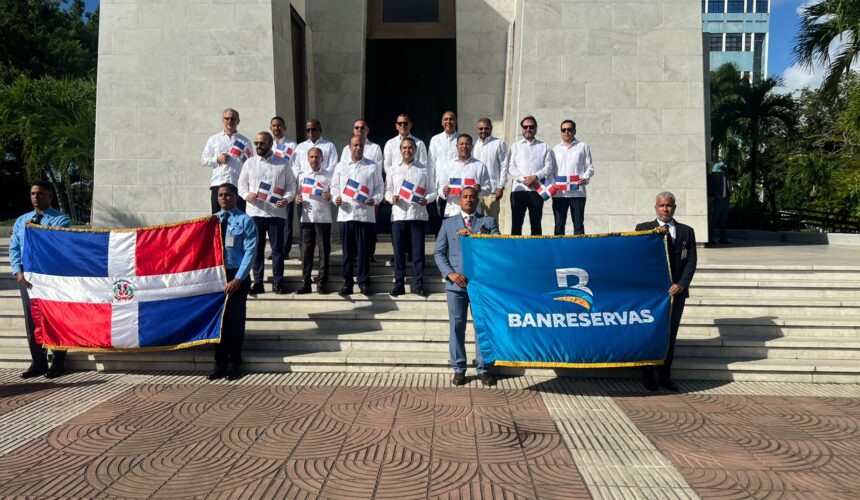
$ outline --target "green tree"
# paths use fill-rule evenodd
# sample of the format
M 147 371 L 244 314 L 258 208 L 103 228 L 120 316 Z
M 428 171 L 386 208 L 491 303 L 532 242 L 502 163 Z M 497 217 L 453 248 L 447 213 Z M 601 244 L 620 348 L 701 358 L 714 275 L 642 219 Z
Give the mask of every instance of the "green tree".
M 95 97 L 96 87 L 93 79 L 57 79 L 50 77 L 32 79 L 26 76 L 19 76 L 13 83 L 0 87 L 0 141 L 6 144 L 20 142 L 27 178 L 32 179 L 46 178 L 56 185 L 61 208 L 75 220 L 78 216 L 71 188 L 76 181 L 92 178 L 95 124 Z
M 821 88 L 827 98 L 836 98 L 841 79 L 850 72 L 851 67 L 860 54 L 860 0 L 822 0 L 805 6 L 801 14 L 801 23 L 795 42 L 794 53 L 797 61 L 806 68 L 811 68 L 815 65 L 825 66 L 826 71 Z M 835 54 L 831 57 L 830 48 L 839 44 Z

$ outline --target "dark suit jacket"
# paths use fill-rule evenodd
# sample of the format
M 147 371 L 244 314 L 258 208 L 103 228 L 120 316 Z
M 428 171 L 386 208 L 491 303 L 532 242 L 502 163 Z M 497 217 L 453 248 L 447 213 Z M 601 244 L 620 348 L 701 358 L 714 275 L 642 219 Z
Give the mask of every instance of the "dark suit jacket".
M 696 269 L 697 261 L 696 244 L 694 230 L 689 226 L 680 223 L 675 220 L 676 234 L 676 238 L 669 237 L 669 243 L 668 247 L 671 275 L 673 284 L 679 284 L 685 288 L 680 297 L 686 298 L 690 295 L 688 291 Z M 635 230 L 650 230 L 659 227 L 657 220 L 647 222 L 638 224 Z M 686 258 L 681 259 L 686 250 Z
M 455 272 L 462 274 L 463 270 L 460 240 L 460 236 L 456 232 L 465 228 L 462 216 L 458 213 L 444 220 L 437 238 L 434 253 L 434 259 L 442 275 L 446 280 L 446 290 L 463 291 L 464 289 L 447 279 L 448 275 Z M 496 221 L 491 217 L 485 217 L 476 212 L 470 232 L 477 233 L 500 234 Z

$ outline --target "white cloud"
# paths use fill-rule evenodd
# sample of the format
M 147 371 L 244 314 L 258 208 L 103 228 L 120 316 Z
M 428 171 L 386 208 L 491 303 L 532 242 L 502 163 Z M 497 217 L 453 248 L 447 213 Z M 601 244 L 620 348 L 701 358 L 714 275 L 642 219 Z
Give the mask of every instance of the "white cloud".
M 795 64 L 787 68 L 782 74 L 783 82 L 783 86 L 777 90 L 784 92 L 795 92 L 805 88 L 819 88 L 826 73 L 826 67 L 816 62 L 812 67 L 808 68 Z M 839 50 L 845 43 L 841 38 L 832 41 L 829 50 L 831 60 L 835 57 Z M 851 66 L 852 71 L 856 71 L 860 70 L 860 60 L 855 59 Z

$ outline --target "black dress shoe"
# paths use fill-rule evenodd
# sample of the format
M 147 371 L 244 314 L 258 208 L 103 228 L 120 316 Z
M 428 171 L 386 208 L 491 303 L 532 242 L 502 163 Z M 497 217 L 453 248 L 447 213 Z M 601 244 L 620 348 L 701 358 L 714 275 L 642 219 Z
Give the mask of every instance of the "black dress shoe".
M 354 293 L 353 286 L 349 285 L 344 285 L 337 293 L 341 296 L 348 296 L 353 294 Z
M 273 284 L 273 293 L 280 295 L 288 294 L 289 293 L 282 284 Z
M 368 289 L 370 288 L 360 288 L 360 293 L 366 297 L 370 297 L 372 294 L 372 292 Z
M 295 294 L 308 294 L 312 292 L 311 286 L 309 282 L 303 285 L 303 286 L 296 290 Z
M 658 386 L 656 381 L 653 379 L 643 379 L 643 384 L 646 389 L 653 392 L 658 390 Z
M 212 381 L 220 379 L 225 377 L 227 373 L 227 369 L 223 367 L 216 367 L 207 377 L 208 380 Z
M 456 386 L 461 386 L 466 384 L 466 377 L 464 373 L 455 373 L 452 379 L 452 384 Z
M 483 386 L 488 387 L 495 385 L 495 380 L 493 376 L 488 373 L 485 372 L 481 374 L 478 377 L 481 382 Z
M 371 255 L 369 258 L 369 262 L 375 263 L 376 261 L 377 263 L 375 256 Z
M 423 297 L 427 297 L 428 295 L 426 291 L 421 287 L 417 287 L 412 289 L 412 294 L 417 295 Z
M 318 283 L 317 286 L 317 292 L 322 295 L 324 295 L 328 293 L 328 291 L 327 287 L 325 283 Z
M 27 379 L 37 377 L 44 375 L 48 372 L 47 366 L 35 366 L 31 365 L 28 369 L 20 374 L 20 378 Z
M 227 369 L 226 374 L 226 380 L 230 381 L 234 381 L 239 379 L 242 374 L 241 370 L 238 367 L 232 366 Z
M 393 297 L 399 296 L 405 294 L 405 290 L 404 286 L 400 285 L 395 285 L 395 287 L 388 293 Z
M 63 365 L 52 365 L 47 371 L 45 375 L 46 379 L 51 379 L 56 378 L 61 376 L 65 373 L 65 369 Z
M 672 392 L 679 392 L 679 387 L 670 379 L 662 379 L 658 381 L 658 384 L 663 387 Z
M 261 283 L 256 283 L 254 284 L 253 284 L 249 291 L 250 296 L 251 295 L 256 295 L 260 294 L 265 293 L 264 285 Z

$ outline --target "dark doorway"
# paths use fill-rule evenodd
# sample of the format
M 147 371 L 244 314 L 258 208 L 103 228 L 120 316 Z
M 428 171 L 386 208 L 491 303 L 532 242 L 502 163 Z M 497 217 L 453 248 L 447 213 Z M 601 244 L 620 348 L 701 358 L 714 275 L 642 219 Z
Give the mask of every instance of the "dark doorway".
M 301 142 L 301 137 L 304 137 L 304 131 L 307 118 L 307 101 L 306 97 L 307 79 L 305 24 L 295 9 L 291 7 L 291 33 L 293 68 L 295 117 L 297 142 Z
M 430 138 L 441 131 L 441 116 L 447 110 L 457 110 L 456 61 L 456 50 L 455 39 L 367 39 L 365 114 L 371 128 L 370 140 L 382 146 L 397 133 L 395 129 L 396 116 L 402 112 L 410 113 L 413 123 L 412 134 L 424 141 L 429 148 Z

